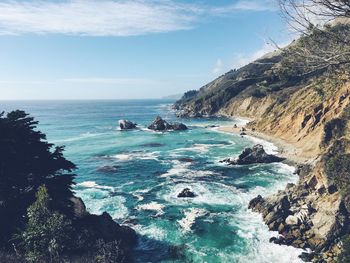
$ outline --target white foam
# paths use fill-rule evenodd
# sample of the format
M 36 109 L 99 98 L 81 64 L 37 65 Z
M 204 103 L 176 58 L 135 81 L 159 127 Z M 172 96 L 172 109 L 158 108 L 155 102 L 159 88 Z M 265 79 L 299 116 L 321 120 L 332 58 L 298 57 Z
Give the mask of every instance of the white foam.
M 140 235 L 144 235 L 156 240 L 163 240 L 166 238 L 167 232 L 166 230 L 157 226 L 153 224 L 147 226 L 137 225 L 133 226 L 133 227 Z
M 262 139 L 251 136 L 247 136 L 245 137 L 252 141 L 256 144 L 261 144 L 266 152 L 266 153 L 271 154 L 278 154 L 278 147 L 272 143 Z
M 123 196 L 112 196 L 107 189 L 95 188 L 87 188 L 85 189 L 76 191 L 76 195 L 82 198 L 85 204 L 87 209 L 90 213 L 99 215 L 103 213 L 103 212 L 107 212 L 111 215 L 113 219 L 122 219 L 127 217 L 128 213 L 128 209 L 125 204 L 126 200 Z
M 179 225 L 182 227 L 182 231 L 185 232 L 190 232 L 193 225 L 198 217 L 206 216 L 207 212 L 205 209 L 195 208 L 190 208 L 190 209 L 185 211 L 184 213 L 185 217 L 180 220 L 178 220 Z
M 113 156 L 116 159 L 121 162 L 124 162 L 138 159 L 139 160 L 157 160 L 157 156 L 156 153 L 158 152 L 133 152 L 129 153 L 117 154 Z
M 164 213 L 163 209 L 166 207 L 162 204 L 160 204 L 155 202 L 151 202 L 151 203 L 139 205 L 135 208 L 138 210 L 155 211 L 159 212 L 157 214 L 159 215 L 164 214 Z
M 169 185 L 166 193 L 161 196 L 165 201 L 178 205 L 188 205 L 189 203 L 198 204 L 220 205 L 224 205 L 233 206 L 238 203 L 240 198 L 239 195 L 240 192 L 234 187 L 215 182 L 206 182 L 188 181 L 188 183 L 181 182 L 175 185 Z M 177 198 L 178 194 L 185 188 L 190 188 L 194 192 L 196 196 L 192 198 Z
M 172 161 L 173 165 L 171 169 L 170 169 L 165 173 L 159 176 L 162 177 L 166 177 L 177 176 L 191 178 L 198 177 L 211 176 L 215 174 L 214 172 L 207 170 L 196 170 L 190 169 L 191 163 L 187 162 L 182 162 L 178 160 L 174 160 Z
M 103 186 L 99 185 L 94 181 L 83 181 L 85 182 L 77 183 L 76 186 L 78 186 L 88 188 L 105 189 L 110 190 L 114 190 L 114 187 L 108 186 Z

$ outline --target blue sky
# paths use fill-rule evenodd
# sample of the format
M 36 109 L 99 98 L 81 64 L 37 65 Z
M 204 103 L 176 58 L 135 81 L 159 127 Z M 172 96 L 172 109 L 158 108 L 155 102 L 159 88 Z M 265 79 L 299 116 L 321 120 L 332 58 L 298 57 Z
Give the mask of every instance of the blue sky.
M 168 95 L 181 93 L 190 89 L 197 89 L 221 74 L 233 68 L 237 68 L 272 50 L 272 46 L 267 44 L 270 37 L 279 43 L 286 44 L 290 38 L 287 27 L 281 18 L 273 0 L 203 0 L 199 1 L 153 0 L 124 1 L 100 0 L 57 0 L 45 1 L 13 0 L 0 2 L 0 99 L 108 99 L 157 98 Z

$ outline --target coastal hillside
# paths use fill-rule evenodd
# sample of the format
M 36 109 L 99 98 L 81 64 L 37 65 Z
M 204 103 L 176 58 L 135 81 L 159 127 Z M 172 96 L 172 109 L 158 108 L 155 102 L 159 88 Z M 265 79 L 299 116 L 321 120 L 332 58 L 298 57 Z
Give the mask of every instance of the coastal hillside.
M 286 189 L 270 197 L 258 197 L 251 202 L 250 207 L 253 211 L 262 213 L 265 222 L 271 230 L 277 231 L 281 234 L 280 238 L 271 241 L 279 244 L 290 245 L 300 248 L 311 249 L 312 253 L 303 255 L 303 259 L 318 262 L 349 262 L 347 255 L 349 230 L 348 228 L 350 208 L 349 197 L 349 154 L 350 150 L 349 131 L 350 107 L 349 46 L 350 26 L 346 21 L 327 26 L 323 30 L 310 30 L 308 34 L 293 42 L 288 46 L 267 55 L 237 70 L 232 70 L 196 91 L 187 92 L 174 106 L 179 117 L 234 116 L 245 117 L 251 119 L 246 129 L 257 131 L 281 139 L 295 147 L 295 155 L 302 155 L 307 161 L 298 164 L 299 183 L 295 185 L 288 185 Z M 336 56 L 332 52 L 339 50 Z

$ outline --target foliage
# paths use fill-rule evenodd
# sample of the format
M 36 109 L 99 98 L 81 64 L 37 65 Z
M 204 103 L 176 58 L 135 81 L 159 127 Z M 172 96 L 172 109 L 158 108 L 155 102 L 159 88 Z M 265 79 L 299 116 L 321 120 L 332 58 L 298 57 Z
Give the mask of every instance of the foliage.
M 323 138 L 322 143 L 324 146 L 328 145 L 329 142 L 333 139 L 333 140 L 341 137 L 344 135 L 346 127 L 346 123 L 343 119 L 339 118 L 335 118 L 327 122 L 324 127 L 324 134 Z
M 63 147 L 54 147 L 46 141 L 46 135 L 35 129 L 38 123 L 22 111 L 14 111 L 6 114 L 0 112 L 0 262 L 96 262 L 95 257 L 99 258 L 99 262 L 123 262 L 129 245 L 119 246 L 119 244 L 127 233 L 117 231 L 119 226 L 110 218 L 87 214 L 81 217 L 74 215 L 72 199 L 73 195 L 72 189 L 75 165 L 63 157 Z M 111 235 L 107 235 L 102 229 L 115 230 Z
M 96 243 L 97 251 L 95 257 L 95 262 L 100 263 L 107 263 L 122 262 L 126 262 L 126 257 L 125 253 L 121 248 L 120 250 L 120 245 L 118 241 L 106 242 L 102 240 L 98 240 Z
M 335 154 L 335 155 L 329 158 L 326 162 L 326 169 L 327 175 L 330 180 L 334 182 L 338 189 L 339 189 L 344 193 L 348 193 L 349 188 L 350 176 L 350 154 Z
M 288 47 L 289 48 L 282 49 L 283 57 L 281 64 L 278 70 L 280 76 L 287 79 L 294 76 L 305 77 L 316 75 L 325 71 L 328 69 L 336 69 L 349 63 L 350 53 L 350 26 L 348 25 L 339 24 L 322 30 L 312 30 L 309 35 L 303 36 Z M 346 39 L 349 43 L 345 44 L 337 38 Z M 330 37 L 330 34 L 338 36 L 336 38 Z
M 47 189 L 45 186 L 40 186 L 36 196 L 36 200 L 28 209 L 28 222 L 26 228 L 21 235 L 26 254 L 26 259 L 29 261 L 36 262 L 40 260 L 44 261 L 50 259 L 50 261 L 58 259 L 64 251 L 68 251 L 71 246 L 73 229 L 71 221 L 64 215 L 58 212 L 52 211 L 49 207 L 49 197 Z
M 67 214 L 71 213 L 71 204 L 69 200 L 73 195 L 71 188 L 74 176 L 71 172 L 75 169 L 75 165 L 63 157 L 63 147 L 57 147 L 52 150 L 53 145 L 48 143 L 44 134 L 36 130 L 38 122 L 23 111 L 16 110 L 7 114 L 0 113 L 0 214 L 5 216 L 0 216 L 0 244 L 6 244 L 17 228 L 22 228 L 25 224 L 25 216 L 29 205 L 33 203 L 35 199 L 35 195 L 40 185 L 46 185 L 51 198 L 50 205 L 56 210 L 65 212 Z
M 251 94 L 253 97 L 258 98 L 262 98 L 266 96 L 267 95 L 266 91 L 265 91 L 261 89 L 257 88 L 253 90 Z
M 340 263 L 346 263 L 350 262 L 350 235 L 346 235 L 343 239 L 342 241 L 343 245 L 343 248 L 341 253 L 338 258 L 337 262 Z

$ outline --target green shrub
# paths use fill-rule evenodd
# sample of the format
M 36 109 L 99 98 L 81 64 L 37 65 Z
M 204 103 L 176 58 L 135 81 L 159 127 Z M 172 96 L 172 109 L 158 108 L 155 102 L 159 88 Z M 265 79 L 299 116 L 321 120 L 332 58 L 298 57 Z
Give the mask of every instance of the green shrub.
M 337 262 L 340 263 L 346 263 L 350 262 L 350 235 L 346 235 L 343 239 L 342 241 L 343 245 L 343 248 L 341 253 L 338 258 Z
M 324 127 L 324 134 L 322 142 L 323 146 L 326 146 L 332 140 L 337 139 L 343 136 L 345 132 L 346 127 L 346 123 L 343 119 L 337 118 L 336 118 L 329 121 L 327 122 Z
M 26 228 L 22 234 L 22 241 L 25 251 L 25 256 L 28 261 L 35 262 L 41 260 L 50 259 L 52 260 L 57 259 L 61 256 L 62 252 L 67 251 L 71 245 L 71 237 L 73 230 L 70 220 L 64 215 L 60 213 L 52 211 L 49 207 L 49 195 L 45 186 L 40 186 L 36 196 L 36 200 L 28 209 L 28 222 Z
M 256 90 L 255 88 L 251 94 L 253 97 L 258 98 L 262 98 L 266 96 L 267 94 L 265 93 L 267 92 L 262 90 L 258 88 Z
M 326 169 L 327 175 L 330 180 L 334 182 L 338 189 L 340 189 L 344 194 L 348 191 L 350 183 L 350 154 L 338 154 L 328 159 L 326 163 Z

